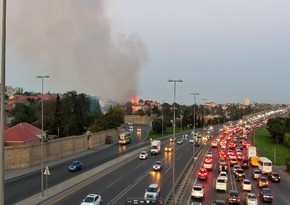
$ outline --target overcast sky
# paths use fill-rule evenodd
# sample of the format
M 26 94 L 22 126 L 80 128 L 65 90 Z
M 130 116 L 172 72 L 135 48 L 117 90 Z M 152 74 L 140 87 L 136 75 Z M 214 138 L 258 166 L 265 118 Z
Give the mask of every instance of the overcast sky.
M 201 103 L 203 99 L 219 103 L 235 102 L 240 103 L 246 98 L 259 103 L 290 103 L 290 0 L 205 0 L 201 1 L 185 0 L 66 0 L 59 1 L 41 0 L 9 0 L 7 4 L 7 61 L 6 84 L 15 87 L 21 87 L 25 90 L 37 92 L 41 91 L 41 83 L 36 75 L 49 75 L 50 79 L 45 79 L 45 91 L 60 92 L 74 90 L 92 95 L 98 95 L 124 101 L 134 95 L 145 100 L 173 102 L 174 84 L 167 81 L 170 79 L 183 79 L 182 83 L 176 83 L 176 103 L 193 104 L 192 92 L 198 92 L 197 103 Z

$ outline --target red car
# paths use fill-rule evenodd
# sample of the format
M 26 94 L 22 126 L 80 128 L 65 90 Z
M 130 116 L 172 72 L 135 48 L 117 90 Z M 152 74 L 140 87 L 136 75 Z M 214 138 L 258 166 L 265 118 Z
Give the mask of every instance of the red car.
M 207 178 L 208 173 L 207 169 L 203 168 L 201 168 L 198 173 L 198 178 L 201 179 L 206 180 Z

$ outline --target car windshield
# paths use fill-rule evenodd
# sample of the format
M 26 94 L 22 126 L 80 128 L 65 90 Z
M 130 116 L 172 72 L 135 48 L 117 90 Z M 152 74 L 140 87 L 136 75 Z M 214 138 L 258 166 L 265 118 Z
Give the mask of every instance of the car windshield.
M 147 190 L 147 192 L 156 192 L 158 190 L 155 188 L 149 187 Z
M 253 194 L 248 194 L 248 198 L 251 199 L 256 199 L 256 196 Z
M 85 202 L 89 203 L 94 202 L 94 198 L 92 197 L 87 197 L 84 199 L 84 203 Z
M 160 161 L 156 161 L 155 164 L 156 165 L 161 165 L 161 162 Z
M 236 192 L 231 192 L 228 194 L 232 197 L 238 197 L 238 193 Z
M 74 165 L 75 166 L 79 164 L 79 162 L 75 161 L 74 162 L 73 161 L 71 165 Z
M 201 191 L 202 189 L 202 187 L 196 186 L 194 188 L 195 191 Z
M 268 189 L 263 189 L 263 193 L 266 194 L 271 195 L 272 194 L 270 190 Z

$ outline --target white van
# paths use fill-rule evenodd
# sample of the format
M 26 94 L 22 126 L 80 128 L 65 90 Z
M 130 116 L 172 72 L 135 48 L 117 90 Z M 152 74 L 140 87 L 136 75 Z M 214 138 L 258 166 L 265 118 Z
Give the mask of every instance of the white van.
M 258 163 L 259 161 L 258 167 L 262 174 L 267 174 L 271 172 L 272 170 L 272 161 L 265 157 L 260 157 Z

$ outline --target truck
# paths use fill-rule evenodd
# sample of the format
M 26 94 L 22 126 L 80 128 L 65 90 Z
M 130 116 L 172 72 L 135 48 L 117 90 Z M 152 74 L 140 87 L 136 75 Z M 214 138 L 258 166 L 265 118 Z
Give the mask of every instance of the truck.
M 159 154 L 159 153 L 161 149 L 161 140 L 153 140 L 151 143 L 151 153 L 152 155 Z
M 254 156 L 257 156 L 256 149 L 256 147 L 251 145 L 249 147 L 248 145 L 247 155 L 248 159 L 249 159 Z

